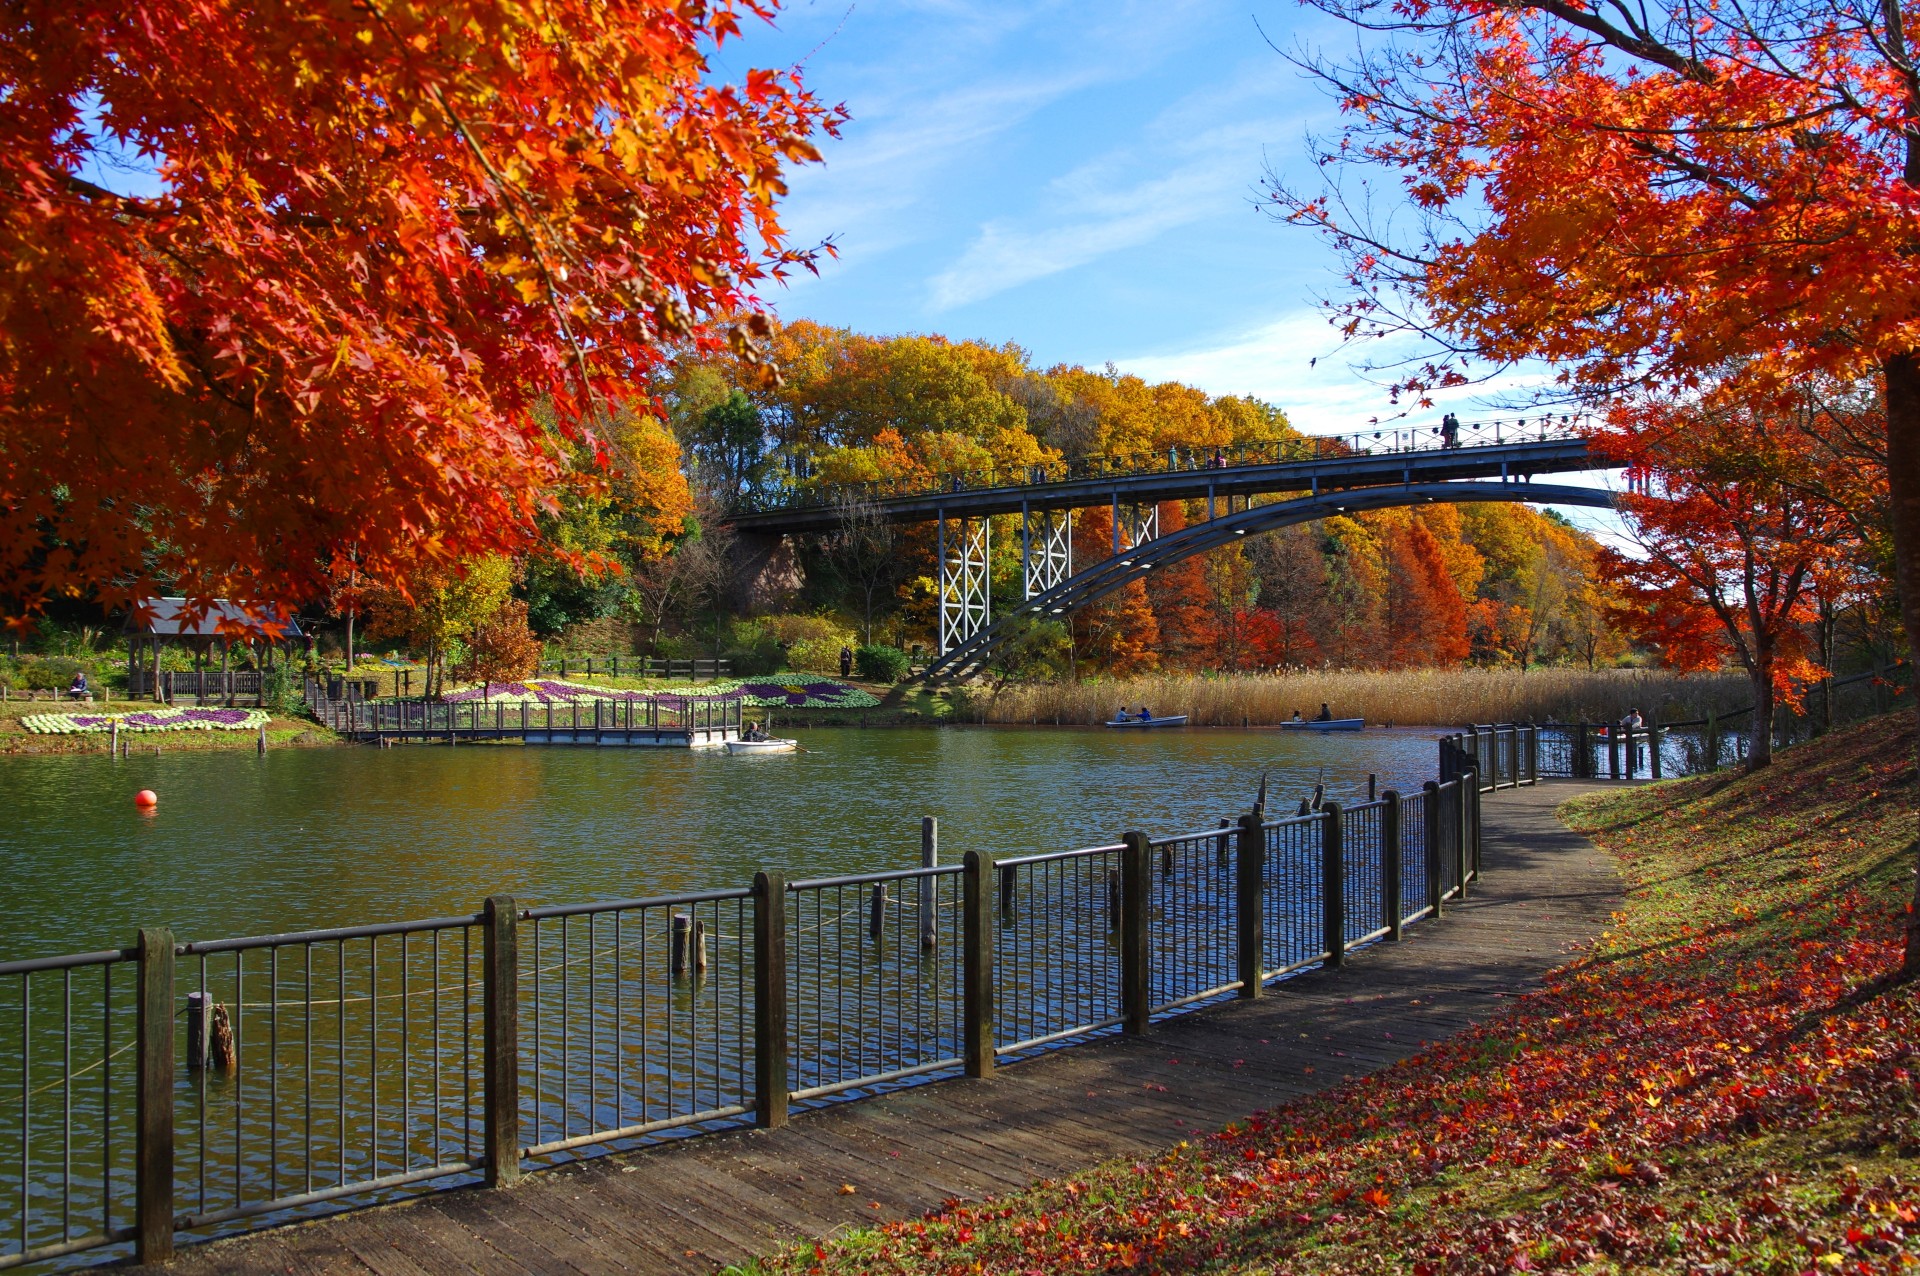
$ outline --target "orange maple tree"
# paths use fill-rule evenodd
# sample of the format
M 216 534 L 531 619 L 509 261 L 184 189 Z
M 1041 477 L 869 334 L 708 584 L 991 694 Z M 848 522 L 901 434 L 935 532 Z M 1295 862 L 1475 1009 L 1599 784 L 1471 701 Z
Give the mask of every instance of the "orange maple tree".
M 1595 443 L 1625 467 L 1630 487 L 1616 499 L 1638 544 L 1636 554 L 1603 548 L 1603 560 L 1624 594 L 1615 620 L 1681 670 L 1718 668 L 1730 658 L 1747 673 L 1755 701 L 1749 728 L 1749 766 L 1762 767 L 1771 761 L 1772 716 L 1776 701 L 1798 707 L 1800 684 L 1820 676 L 1809 631 L 1818 581 L 1855 543 L 1853 524 L 1833 502 L 1807 492 L 1824 485 L 1808 471 L 1813 449 L 1796 443 L 1798 425 L 1759 408 L 1717 410 L 1655 397 L 1623 404 L 1611 414 L 1612 429 Z
M 1361 55 L 1350 61 L 1308 60 L 1345 108 L 1342 136 L 1315 145 L 1331 186 L 1315 193 L 1269 184 L 1279 214 L 1323 230 L 1346 256 L 1352 288 L 1341 314 L 1352 335 L 1417 332 L 1435 340 L 1433 357 L 1405 366 L 1397 388 L 1415 394 L 1528 359 L 1553 363 L 1568 394 L 1607 397 L 1631 386 L 1693 391 L 1738 362 L 1746 394 L 1790 394 L 1811 378 L 1880 379 L 1885 396 L 1889 509 L 1908 640 L 1920 650 L 1920 71 L 1909 51 L 1905 5 L 1793 0 L 1730 5 L 1690 0 L 1649 8 L 1615 0 L 1401 0 L 1388 12 L 1363 0 L 1305 0 L 1367 31 Z M 1346 194 L 1342 172 L 1378 168 L 1399 181 L 1416 216 L 1379 215 Z
M 774 210 L 787 166 L 817 158 L 812 140 L 843 118 L 811 97 L 794 74 L 752 70 L 736 85 L 716 76 L 709 57 L 750 18 L 771 18 L 774 0 L 551 0 L 539 5 L 459 0 L 250 5 L 27 0 L 0 17 L 0 172 L 0 606 L 18 621 L 57 596 L 91 595 L 111 605 L 163 587 L 191 595 L 306 602 L 349 561 L 360 578 L 401 582 L 424 561 L 449 564 L 524 547 L 557 486 L 573 480 L 566 443 L 592 442 L 613 405 L 644 398 L 645 379 L 667 341 L 750 352 L 769 325 L 752 307 L 753 286 L 814 259 L 788 246 Z

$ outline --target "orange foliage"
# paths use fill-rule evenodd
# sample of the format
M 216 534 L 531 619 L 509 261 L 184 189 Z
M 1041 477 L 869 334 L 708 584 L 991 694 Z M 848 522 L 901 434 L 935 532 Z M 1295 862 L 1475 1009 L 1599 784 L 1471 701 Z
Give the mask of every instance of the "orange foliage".
M 708 55 L 771 3 L 553 0 L 535 7 L 452 0 L 426 5 L 203 5 L 177 0 L 126 5 L 29 1 L 0 18 L 0 161 L 9 195 L 0 208 L 0 518 L 0 596 L 29 613 L 51 596 L 91 593 L 105 603 L 166 591 L 305 603 L 350 562 L 363 578 L 399 583 L 419 566 L 525 549 L 569 462 L 535 410 L 550 404 L 559 433 L 591 444 L 610 404 L 641 398 L 663 341 L 747 346 L 766 321 L 747 310 L 753 285 L 811 260 L 788 249 L 773 209 L 788 165 L 818 157 L 809 139 L 839 123 L 788 73 L 752 70 L 739 85 L 717 77 Z M 96 184 L 121 155 L 155 169 L 118 194 Z

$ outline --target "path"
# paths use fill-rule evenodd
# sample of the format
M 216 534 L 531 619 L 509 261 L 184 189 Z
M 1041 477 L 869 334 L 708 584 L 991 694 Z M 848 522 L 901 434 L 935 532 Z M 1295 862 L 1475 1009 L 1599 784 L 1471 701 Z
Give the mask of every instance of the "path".
M 1113 1157 L 1150 1151 L 1414 1053 L 1424 1044 L 1487 1017 L 1562 959 L 1567 944 L 1600 931 L 1617 901 L 1618 880 L 1603 854 L 1552 818 L 1558 802 L 1601 785 L 1554 782 L 1485 799 L 1482 890 L 1439 922 L 1411 926 L 1403 943 L 1366 948 L 1341 971 L 1312 972 L 1271 987 L 1267 996 L 1173 1019 L 1141 1039 L 1112 1038 L 1005 1068 L 991 1081 L 945 1081 L 797 1116 L 784 1130 L 718 1134 L 536 1174 L 508 1192 L 466 1189 L 183 1251 L 169 1273 L 290 1272 L 390 1276 L 450 1276 L 466 1272 L 564 1274 L 701 1272 L 769 1250 L 785 1239 L 925 1212 L 947 1199 L 1001 1192 Z

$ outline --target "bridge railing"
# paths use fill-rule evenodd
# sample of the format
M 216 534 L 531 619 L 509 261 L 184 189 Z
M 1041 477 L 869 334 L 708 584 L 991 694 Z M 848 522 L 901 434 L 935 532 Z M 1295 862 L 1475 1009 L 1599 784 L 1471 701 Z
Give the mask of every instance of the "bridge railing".
M 132 948 L 0 965 L 0 1268 L 93 1251 L 159 1261 L 180 1237 L 203 1237 L 384 1200 L 451 1183 L 507 1184 L 528 1168 L 615 1146 L 744 1122 L 780 1126 L 792 1105 L 853 1098 L 928 1075 L 988 1074 L 1000 1063 L 1111 1031 L 1142 1032 L 1150 1021 L 1225 997 L 1258 997 L 1273 978 L 1343 960 L 1457 897 L 1476 872 L 1478 788 L 1470 775 L 1412 793 L 1270 821 L 1262 813 L 1159 839 L 1132 831 L 1112 842 L 1070 850 L 790 882 L 769 871 L 748 887 L 580 905 L 525 907 L 496 895 L 476 914 L 186 944 L 164 930 L 143 931 Z
M 901 476 L 862 484 L 829 484 L 800 480 L 746 497 L 740 511 L 755 513 L 822 507 L 845 501 L 858 503 L 945 492 L 962 493 L 1017 486 L 1032 486 L 1092 479 L 1190 473 L 1254 466 L 1388 454 L 1441 451 L 1527 442 L 1557 441 L 1581 437 L 1587 419 L 1570 415 L 1543 415 L 1461 423 L 1451 438 L 1439 426 L 1384 428 L 1339 435 L 1296 435 L 1281 439 L 1210 446 L 1180 446 L 1124 453 L 1096 453 L 1013 467 L 992 467 Z

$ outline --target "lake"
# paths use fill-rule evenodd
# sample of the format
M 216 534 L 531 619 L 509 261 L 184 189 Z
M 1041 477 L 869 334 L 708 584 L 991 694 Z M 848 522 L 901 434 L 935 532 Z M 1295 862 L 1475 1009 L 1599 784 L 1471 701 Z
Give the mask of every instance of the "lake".
M 130 944 L 137 926 L 169 925 L 183 941 L 473 912 L 491 892 L 538 905 L 747 885 L 756 869 L 781 868 L 791 876 L 903 868 L 917 863 L 921 815 L 939 818 L 943 861 L 973 850 L 1005 855 L 1107 842 L 1134 827 L 1157 835 L 1201 829 L 1248 809 L 1263 772 L 1270 773 L 1272 809 L 1290 808 L 1322 778 L 1333 798 L 1364 796 L 1367 773 L 1409 792 L 1434 775 L 1436 731 L 1408 730 L 1339 735 L 1213 729 L 1123 733 L 1093 728 L 936 728 L 799 730 L 804 753 L 750 758 L 672 750 L 497 746 L 311 749 L 254 753 L 169 751 L 117 760 L 98 755 L 0 757 L 0 864 L 13 910 L 0 961 Z M 131 796 L 146 787 L 160 795 L 155 813 L 136 812 Z

